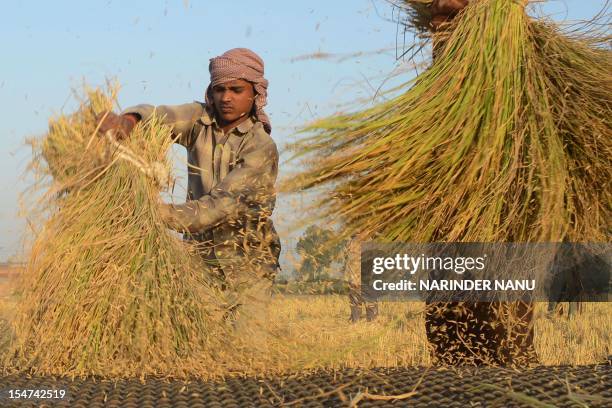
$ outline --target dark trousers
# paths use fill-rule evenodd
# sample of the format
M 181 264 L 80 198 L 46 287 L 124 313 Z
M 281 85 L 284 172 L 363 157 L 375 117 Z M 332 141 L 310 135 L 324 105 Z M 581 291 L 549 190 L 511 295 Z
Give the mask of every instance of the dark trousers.
M 434 363 L 438 365 L 490 365 L 520 367 L 529 366 L 538 362 L 533 343 L 534 334 L 533 327 L 533 304 L 524 302 L 447 302 L 445 303 L 427 303 L 425 322 L 427 336 Z
M 359 286 L 349 285 L 349 300 L 351 311 L 350 322 L 356 322 L 361 319 L 362 315 L 362 306 L 365 306 L 366 316 L 366 321 L 371 321 L 375 320 L 378 314 L 378 306 L 376 302 L 369 302 L 365 301 Z

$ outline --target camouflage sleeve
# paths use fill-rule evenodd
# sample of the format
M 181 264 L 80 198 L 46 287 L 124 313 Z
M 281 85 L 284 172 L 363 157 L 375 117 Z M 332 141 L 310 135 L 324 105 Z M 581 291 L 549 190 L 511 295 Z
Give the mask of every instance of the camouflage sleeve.
M 248 140 L 237 160 L 237 164 L 218 185 L 214 187 L 210 194 L 205 195 L 199 199 L 190 201 L 180 205 L 172 205 L 168 207 L 168 212 L 164 217 L 170 228 L 180 231 L 199 233 L 225 222 L 230 222 L 243 216 L 249 212 L 251 208 L 260 209 L 273 207 L 275 198 L 274 184 L 277 176 L 279 155 L 276 145 L 271 137 L 264 130 L 259 122 L 253 132 L 253 137 Z
M 196 102 L 178 105 L 162 105 L 156 106 L 145 104 L 138 105 L 130 107 L 124 110 L 121 114 L 135 114 L 139 115 L 141 120 L 147 120 L 155 113 L 161 118 L 163 123 L 172 127 L 173 136 L 178 143 L 188 148 L 193 142 L 197 135 L 191 134 L 195 121 L 203 115 L 204 111 L 204 104 Z

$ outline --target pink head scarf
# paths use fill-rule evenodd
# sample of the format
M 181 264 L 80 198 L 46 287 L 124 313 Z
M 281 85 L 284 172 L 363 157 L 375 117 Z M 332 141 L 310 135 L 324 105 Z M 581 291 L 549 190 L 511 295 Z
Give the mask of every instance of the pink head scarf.
M 234 80 L 241 79 L 248 81 L 252 83 L 256 94 L 254 103 L 255 105 L 257 119 L 262 122 L 267 133 L 271 133 L 271 126 L 270 121 L 263 108 L 267 103 L 267 92 L 268 82 L 264 77 L 264 64 L 262 59 L 251 50 L 244 48 L 234 48 L 217 57 L 210 59 L 209 67 L 210 75 L 210 84 L 206 91 L 206 104 L 213 107 L 212 88 L 219 84 Z

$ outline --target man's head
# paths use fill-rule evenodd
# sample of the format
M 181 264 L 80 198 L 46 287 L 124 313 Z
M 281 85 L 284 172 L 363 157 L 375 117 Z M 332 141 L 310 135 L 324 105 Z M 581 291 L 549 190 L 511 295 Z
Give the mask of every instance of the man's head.
M 431 24 L 434 31 L 438 30 L 453 19 L 459 12 L 469 4 L 470 0 L 434 0 L 430 7 L 430 9 L 432 16 Z
M 218 118 L 227 123 L 232 123 L 245 116 L 250 115 L 253 111 L 255 95 L 253 84 L 243 79 L 237 79 L 218 84 L 212 87 L 212 96 L 215 112 Z
M 262 122 L 268 134 L 271 130 L 270 122 L 263 109 L 267 102 L 267 92 L 268 82 L 264 77 L 264 64 L 262 59 L 251 50 L 244 48 L 234 48 L 219 56 L 210 60 L 209 69 L 211 78 L 211 82 L 206 92 L 206 100 L 208 105 L 213 107 L 218 118 L 224 122 L 231 123 L 253 112 L 258 120 Z

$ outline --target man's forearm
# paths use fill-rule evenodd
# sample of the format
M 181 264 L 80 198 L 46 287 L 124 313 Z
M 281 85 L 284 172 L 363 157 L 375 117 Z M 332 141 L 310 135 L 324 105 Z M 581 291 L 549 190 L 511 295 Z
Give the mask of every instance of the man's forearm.
M 199 119 L 204 113 L 204 108 L 202 104 L 197 102 L 178 105 L 163 105 L 155 106 L 147 104 L 142 104 L 133 106 L 126 109 L 122 112 L 122 116 L 126 117 L 130 116 L 138 120 L 146 121 L 151 118 L 154 114 L 161 119 L 162 123 L 172 128 L 172 135 L 178 143 L 188 147 L 196 135 L 192 135 L 192 131 L 195 121 Z
M 201 200 L 193 200 L 180 204 L 162 204 L 160 207 L 160 213 L 161 217 L 169 228 L 181 233 L 200 233 L 217 225 L 227 218 L 227 214 L 217 208 L 211 207 L 207 208 Z

